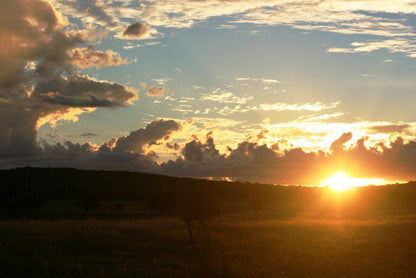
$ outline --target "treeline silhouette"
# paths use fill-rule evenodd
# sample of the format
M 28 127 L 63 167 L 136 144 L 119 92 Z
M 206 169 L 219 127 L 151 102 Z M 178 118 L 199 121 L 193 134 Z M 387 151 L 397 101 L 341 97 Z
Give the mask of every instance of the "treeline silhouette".
M 397 214 L 416 211 L 416 181 L 407 184 L 358 188 L 349 192 L 335 193 L 328 189 L 296 186 L 280 186 L 239 182 L 212 181 L 200 179 L 172 177 L 145 173 L 117 171 L 96 171 L 65 168 L 20 168 L 0 171 L 0 217 L 4 219 L 20 217 L 33 218 L 60 218 L 105 217 L 123 218 L 128 217 L 178 216 L 188 223 L 215 217 L 241 215 L 254 218 L 282 218 L 300 216 L 319 216 L 354 217 L 378 214 Z

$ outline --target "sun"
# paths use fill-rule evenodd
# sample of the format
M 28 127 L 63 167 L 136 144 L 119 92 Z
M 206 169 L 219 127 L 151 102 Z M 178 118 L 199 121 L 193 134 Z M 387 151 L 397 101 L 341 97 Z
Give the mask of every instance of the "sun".
M 350 177 L 347 173 L 342 172 L 338 172 L 333 174 L 326 179 L 321 182 L 323 186 L 327 186 L 333 190 L 336 191 L 344 191 L 351 188 L 355 186 L 354 179 Z
M 327 186 L 335 191 L 340 192 L 351 189 L 355 187 L 361 187 L 369 185 L 383 185 L 388 183 L 384 179 L 367 178 L 357 178 L 351 177 L 348 173 L 342 172 L 336 172 L 321 182 L 321 186 Z

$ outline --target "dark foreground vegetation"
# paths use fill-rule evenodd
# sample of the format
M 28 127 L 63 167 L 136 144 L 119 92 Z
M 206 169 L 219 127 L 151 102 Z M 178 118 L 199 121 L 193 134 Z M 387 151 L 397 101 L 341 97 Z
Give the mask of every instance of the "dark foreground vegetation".
M 289 187 L 257 184 L 220 182 L 124 172 L 85 171 L 70 169 L 43 169 L 26 168 L 0 172 L 0 277 L 416 277 L 416 183 L 378 187 L 366 187 L 339 194 L 323 188 Z

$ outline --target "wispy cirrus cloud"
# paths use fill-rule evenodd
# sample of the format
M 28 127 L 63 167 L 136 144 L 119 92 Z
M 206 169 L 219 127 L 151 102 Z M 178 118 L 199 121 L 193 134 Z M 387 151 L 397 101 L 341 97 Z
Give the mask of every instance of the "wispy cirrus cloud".
M 350 44 L 350 47 L 345 48 L 341 48 L 333 47 L 328 49 L 327 52 L 334 53 L 368 53 L 376 51 L 385 50 L 394 53 L 405 53 L 409 57 L 416 58 L 416 40 L 414 39 L 396 38 L 398 39 L 390 39 L 378 41 L 360 42 L 354 42 Z
M 280 82 L 279 80 L 270 78 L 260 78 L 242 77 L 236 77 L 235 80 L 238 81 L 258 81 L 262 82 L 266 84 L 279 84 Z
M 292 104 L 281 102 L 269 104 L 262 104 L 258 105 L 258 110 L 267 111 L 274 111 L 278 112 L 283 111 L 320 111 L 329 109 L 333 109 L 337 107 L 338 107 L 341 102 L 337 101 L 332 103 L 327 104 L 320 102 L 311 103 L 297 104 L 298 103 Z
M 169 78 L 154 78 L 153 81 L 158 83 L 159 84 L 163 86 L 168 82 L 173 79 Z
M 217 89 L 208 94 L 202 94 L 201 98 L 199 98 L 203 101 L 210 101 L 224 103 L 229 103 L 244 104 L 253 99 L 253 96 L 247 96 L 249 95 L 242 96 L 238 96 L 231 92 L 218 88 Z

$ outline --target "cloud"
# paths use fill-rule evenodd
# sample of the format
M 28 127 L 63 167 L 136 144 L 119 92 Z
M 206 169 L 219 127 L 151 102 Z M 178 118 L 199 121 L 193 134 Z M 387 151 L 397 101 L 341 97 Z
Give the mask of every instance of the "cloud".
M 383 1 L 387 6 L 379 7 L 375 7 L 371 1 L 307 1 L 301 3 L 294 1 L 281 1 L 271 8 L 265 7 L 260 8 L 247 13 L 234 21 L 234 23 L 248 23 L 269 25 L 286 25 L 298 29 L 312 31 L 316 30 L 320 31 L 347 34 L 382 36 L 388 37 L 407 36 L 412 34 L 412 29 L 398 20 L 396 21 L 390 18 L 375 13 L 414 13 L 411 4 L 402 2 L 394 8 L 393 1 Z M 351 2 L 355 3 L 351 5 L 347 4 Z
M 390 143 L 389 147 L 382 145 L 382 151 L 364 147 L 365 138 L 361 138 L 349 149 L 344 149 L 343 144 L 351 139 L 352 134 L 345 133 L 333 143 L 334 152 L 326 153 L 321 151 L 313 152 L 306 152 L 299 148 L 292 148 L 281 153 L 277 152 L 279 146 L 274 145 L 270 147 L 247 141 L 243 141 L 227 155 L 219 153 L 211 137 L 207 135 L 207 141 L 203 143 L 195 137 L 189 142 L 185 146 L 182 150 L 183 157 L 160 164 L 164 173 L 181 176 L 216 177 L 231 177 L 238 180 L 258 181 L 282 184 L 317 184 L 329 175 L 337 171 L 347 171 L 354 175 L 365 177 L 373 177 L 390 178 L 394 180 L 403 180 L 415 178 L 416 160 L 414 156 L 416 149 L 416 142 L 412 141 L 405 143 L 400 137 Z
M 163 86 L 172 79 L 170 78 L 155 78 L 152 80 Z
M 241 180 L 271 182 L 278 183 L 282 181 L 289 183 L 304 180 L 305 173 L 304 171 L 307 166 L 312 166 L 316 159 L 317 155 L 313 153 L 308 154 L 299 149 L 295 149 L 288 151 L 283 155 L 281 155 L 265 145 L 261 145 L 246 141 L 240 142 L 235 149 L 230 149 L 230 155 L 220 154 L 215 145 L 211 137 L 207 136 L 206 142 L 202 143 L 196 138 L 186 144 L 182 151 L 183 157 L 176 160 L 163 163 L 160 165 L 164 172 L 173 175 L 178 175 L 208 177 L 222 177 L 229 176 Z
M 297 119 L 305 122 L 309 122 L 326 120 L 334 118 L 337 118 L 345 115 L 344 113 L 340 112 L 335 112 L 337 113 L 325 114 L 317 116 L 302 116 Z
M 103 51 L 95 50 L 92 46 L 85 48 L 74 48 L 72 51 L 71 64 L 76 67 L 81 68 L 87 68 L 93 66 L 99 68 L 103 66 L 107 67 L 112 66 L 118 66 L 127 63 L 127 60 L 121 58 L 119 54 L 111 50 Z
M 92 112 L 96 110 L 96 108 L 80 107 L 82 108 L 70 107 L 65 107 L 67 108 L 62 107 L 62 108 L 56 111 L 43 115 L 42 115 L 38 118 L 35 127 L 36 132 L 40 127 L 41 127 L 46 124 L 49 124 L 52 128 L 56 127 L 59 121 L 68 121 L 77 122 L 79 119 L 79 115 Z
M 394 39 L 414 38 L 416 34 L 406 16 L 415 14 L 414 2 L 406 0 L 383 0 L 377 1 L 371 0 L 357 1 L 335 0 L 328 1 L 314 0 L 301 1 L 293 0 L 203 0 L 199 1 L 189 0 L 178 1 L 172 0 L 139 2 L 135 1 L 111 1 L 111 5 L 104 1 L 80 0 L 54 1 L 55 6 L 64 14 L 79 19 L 84 26 L 92 23 L 100 25 L 115 33 L 118 38 L 144 38 L 147 25 L 166 28 L 189 28 L 197 24 L 216 17 L 223 17 L 227 19 L 226 24 L 215 27 L 220 29 L 237 27 L 241 24 L 250 24 L 270 26 L 288 26 L 292 28 L 307 31 L 317 31 L 351 35 L 366 35 L 374 37 L 388 37 Z M 347 48 L 331 48 L 331 52 L 348 52 Z M 414 51 L 407 53 L 403 47 L 404 52 L 409 56 L 415 57 Z M 131 21 L 138 18 L 142 21 L 131 24 Z M 158 32 L 154 30 L 147 32 L 154 33 Z M 124 32 L 126 36 L 118 35 Z M 411 47 L 411 41 L 407 44 Z
M 342 151 L 344 151 L 345 146 L 343 145 L 352 139 L 352 133 L 350 132 L 346 132 L 348 133 L 343 133 L 340 137 L 331 144 L 330 149 L 332 153 L 336 153 Z
M 195 162 L 205 162 L 215 160 L 222 160 L 219 158 L 224 158 L 215 147 L 213 139 L 211 136 L 211 133 L 207 133 L 207 138 L 205 143 L 203 143 L 196 138 L 192 141 L 185 144 L 182 152 L 186 161 Z
M 188 129 L 175 120 L 158 120 L 119 138 L 113 138 L 99 146 L 89 143 L 78 144 L 67 141 L 62 143 L 52 144 L 41 142 L 40 153 L 30 159 L 15 157 L 11 159 L 0 158 L 2 162 L 1 167 L 32 166 L 60 166 L 90 169 L 134 170 L 178 176 L 207 177 L 230 177 L 234 180 L 253 181 L 281 184 L 317 184 L 335 171 L 348 171 L 352 176 L 404 180 L 414 179 L 416 170 L 416 142 L 411 140 L 407 142 L 401 137 L 397 137 L 393 140 L 382 143 L 375 147 L 366 146 L 367 139 L 363 137 L 355 141 L 347 148 L 346 143 L 352 141 L 353 133 L 344 133 L 331 143 L 331 151 L 316 150 L 312 152 L 307 152 L 300 148 L 281 149 L 279 143 L 268 145 L 251 140 L 266 140 L 273 131 L 264 129 L 256 136 L 241 141 L 234 147 L 228 147 L 227 152 L 221 152 L 214 140 L 212 131 L 207 133 L 204 140 L 200 140 L 196 135 L 191 136 L 190 140 L 181 145 L 171 139 Z M 152 146 L 163 146 L 179 153 L 179 157 L 157 164 L 157 153 L 151 151 Z
M 36 98 L 48 103 L 74 107 L 113 107 L 122 106 L 136 98 L 136 94 L 134 90 L 127 88 L 120 84 L 107 81 L 99 81 L 91 78 L 86 75 L 78 75 L 65 78 L 63 77 L 56 77 L 55 79 L 44 81 L 40 81 L 32 93 L 30 98 Z
M 275 79 L 271 79 L 263 78 L 261 79 L 263 83 L 270 84 L 278 84 L 281 82 Z
M 252 79 L 248 77 L 247 77 L 236 77 L 235 80 L 238 81 L 248 81 Z
M 116 53 L 109 51 L 105 52 L 97 51 L 92 48 L 78 47 L 85 43 L 85 31 L 74 31 L 64 27 L 66 23 L 62 15 L 53 8 L 48 2 L 40 0 L 19 0 L 6 2 L 2 11 L 5 16 L 1 18 L 0 31 L 2 43 L 0 47 L 0 93 L 2 101 L 0 101 L 0 113 L 2 120 L 0 124 L 0 157 L 24 157 L 35 156 L 41 151 L 37 142 L 37 131 L 40 126 L 49 122 L 53 125 L 60 120 L 77 120 L 80 114 L 90 112 L 99 107 L 117 107 L 126 105 L 137 98 L 137 93 L 132 89 L 120 84 L 107 81 L 100 81 L 78 73 L 74 67 L 78 66 L 83 67 L 90 65 L 99 66 L 113 65 L 122 62 Z
M 131 132 L 128 136 L 120 137 L 117 141 L 113 151 L 118 152 L 132 152 L 142 154 L 145 152 L 145 145 L 158 140 L 164 138 L 174 131 L 180 130 L 180 124 L 172 120 L 164 121 L 166 120 L 158 120 L 160 121 L 155 121 L 148 125 L 144 128 Z
M 77 0 L 75 1 L 54 1 L 54 5 L 58 7 L 64 14 L 71 15 L 75 17 L 80 18 L 86 24 L 90 23 L 94 23 L 102 25 L 112 26 L 116 25 L 114 19 L 106 10 L 106 3 L 102 1 L 88 0 Z
M 123 36 L 133 38 L 140 38 L 148 34 L 150 30 L 147 24 L 142 22 L 135 22 L 127 27 L 125 31 L 123 32 Z
M 335 53 L 368 53 L 376 51 L 385 50 L 394 53 L 399 53 L 397 52 L 406 53 L 408 57 L 416 57 L 416 48 L 415 44 L 416 40 L 414 39 L 397 38 L 395 39 L 391 39 L 378 41 L 362 42 L 356 42 L 350 43 L 351 47 L 347 48 L 329 48 L 326 52 Z M 388 60 L 386 61 L 390 62 L 393 60 Z
M 211 94 L 202 94 L 201 99 L 203 101 L 210 101 L 224 103 L 229 103 L 244 104 L 248 102 L 250 100 L 254 98 L 251 96 L 246 95 L 241 97 L 237 96 L 233 93 L 225 90 L 222 90 L 218 88 L 210 93 Z
M 410 124 L 389 124 L 385 125 L 378 125 L 370 127 L 370 132 L 375 133 L 396 133 L 394 132 L 400 133 L 407 132 L 410 130 L 408 129 L 412 127 Z
M 353 143 L 363 137 L 367 137 L 366 144 L 369 147 L 373 147 L 377 148 L 378 144 L 382 142 L 389 142 L 392 136 L 400 136 L 407 141 L 413 140 L 416 133 L 416 123 L 410 122 L 406 123 L 357 121 L 356 119 L 350 119 L 351 115 L 337 115 L 338 113 L 332 114 L 324 114 L 320 116 L 304 117 L 299 117 L 297 120 L 284 123 L 264 123 L 257 129 L 252 129 L 251 133 L 257 133 L 261 129 L 266 129 L 270 131 L 267 142 L 269 146 L 274 143 L 278 142 L 281 150 L 292 148 L 294 146 L 300 147 L 306 151 L 312 151 L 321 150 L 329 153 L 331 144 L 347 131 L 353 133 L 353 138 L 345 144 L 348 149 Z M 396 132 L 396 134 L 379 132 L 375 132 L 372 128 L 376 126 L 400 125 L 405 123 L 410 127 L 401 133 Z M 286 142 L 279 142 L 280 138 L 284 138 Z M 248 135 L 244 129 L 239 131 Z M 335 120 L 332 120 L 333 117 L 342 117 Z
M 146 95 L 152 97 L 163 97 L 165 93 L 165 87 L 150 87 L 147 92 Z
M 280 81 L 276 79 L 266 78 L 259 78 L 241 77 L 236 77 L 235 80 L 238 81 L 260 81 L 266 84 L 275 84 L 275 85 L 280 83 Z
M 225 24 L 223 24 L 215 28 L 217 29 L 226 30 L 230 30 L 235 29 L 238 27 L 234 25 Z
M 291 104 L 280 102 L 272 104 L 261 104 L 258 106 L 259 110 L 266 111 L 320 111 L 329 109 L 333 109 L 337 107 L 338 107 L 341 102 L 337 101 L 329 104 L 325 104 L 320 102 L 311 103 L 299 104 Z
M 82 137 L 89 137 L 89 138 L 98 136 L 98 134 L 89 132 L 85 133 L 84 133 L 79 136 Z
M 2 1 L 2 16 L 0 20 L 0 34 L 1 38 L 0 51 L 1 58 L 0 69 L 0 86 L 4 86 L 13 81 L 20 82 L 22 71 L 27 60 L 33 59 L 42 53 L 44 46 L 48 44 L 49 39 L 62 24 L 62 19 L 48 3 L 43 1 L 19 0 L 14 1 Z
M 0 168 L 17 167 L 26 165 L 44 167 L 72 167 L 86 169 L 128 170 L 155 172 L 159 167 L 155 160 L 158 156 L 147 148 L 161 140 L 166 141 L 173 132 L 180 130 L 181 126 L 178 122 L 171 120 L 158 120 L 152 122 L 145 127 L 136 130 L 129 133 L 129 135 L 111 139 L 101 145 L 96 145 L 89 143 L 75 143 L 68 141 L 52 144 L 45 141 L 40 141 L 39 150 L 36 156 L 28 157 L 15 157 L 11 159 L 0 158 L 3 162 Z M 94 136 L 94 133 L 87 133 L 80 136 Z
M 219 108 L 220 107 L 207 108 L 213 113 L 217 113 L 223 116 L 231 115 L 235 113 L 243 113 L 255 111 L 262 111 L 267 112 L 271 111 L 275 112 L 294 111 L 310 111 L 317 112 L 336 108 L 341 102 L 339 101 L 327 104 L 319 102 L 314 103 L 294 104 L 290 104 L 283 102 L 269 104 L 265 103 L 253 106 L 249 105 L 243 105 L 254 98 L 251 96 L 247 96 L 239 97 L 230 92 L 224 91 L 220 93 L 218 89 L 210 94 L 202 94 L 201 100 L 228 104 L 230 103 L 237 104 L 233 106 L 229 105 Z M 189 106 L 180 105 L 182 106 L 175 108 L 174 111 L 183 112 L 184 115 L 192 112 L 194 110 Z

